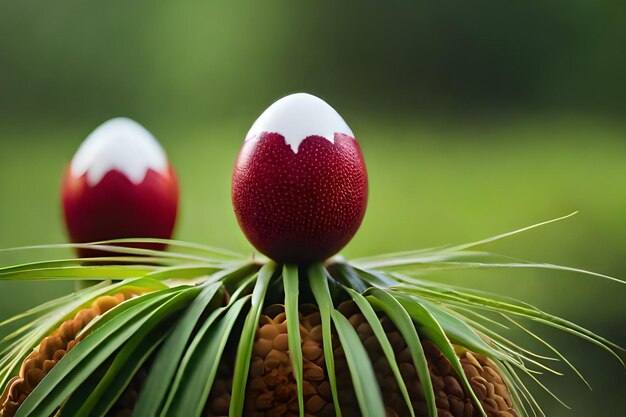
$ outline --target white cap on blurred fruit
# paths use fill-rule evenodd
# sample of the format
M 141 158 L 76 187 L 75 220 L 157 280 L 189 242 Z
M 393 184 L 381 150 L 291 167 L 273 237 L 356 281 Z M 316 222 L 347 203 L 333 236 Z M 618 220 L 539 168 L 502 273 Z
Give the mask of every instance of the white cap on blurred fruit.
M 100 182 L 106 173 L 114 169 L 123 173 L 135 184 L 141 184 L 149 168 L 159 172 L 165 172 L 168 167 L 167 157 L 163 149 L 151 133 L 138 123 L 128 118 L 121 117 L 110 120 L 102 124 L 91 133 L 80 146 L 72 160 L 71 167 L 72 175 L 79 177 L 87 172 L 87 183 L 92 186 Z

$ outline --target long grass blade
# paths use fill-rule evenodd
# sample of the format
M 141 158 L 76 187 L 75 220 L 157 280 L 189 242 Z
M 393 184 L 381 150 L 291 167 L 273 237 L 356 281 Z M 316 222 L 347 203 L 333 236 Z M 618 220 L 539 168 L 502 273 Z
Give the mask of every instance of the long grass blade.
M 367 269 L 359 268 L 353 265 L 352 269 L 359 274 L 360 278 L 369 286 L 374 287 L 381 287 L 386 288 L 395 286 L 400 284 L 400 281 L 391 278 L 389 275 L 384 273 L 384 272 L 372 269 Z
M 109 388 L 105 390 L 103 395 L 93 411 L 87 416 L 92 417 L 105 417 L 110 415 L 112 409 L 126 393 L 130 385 L 135 383 L 134 379 L 138 377 L 140 382 L 143 377 L 141 367 L 149 363 L 149 359 L 162 344 L 165 339 L 171 334 L 170 329 L 160 333 L 154 333 L 150 335 L 151 337 L 146 339 L 144 344 L 145 348 L 133 351 L 133 356 L 128 358 L 127 364 L 122 369 L 111 383 Z M 149 366 L 150 371 L 154 370 L 153 366 Z M 133 411 L 133 415 L 140 415 L 137 413 Z
M 391 344 L 374 310 L 365 297 L 353 289 L 345 288 L 361 311 L 369 324 L 381 347 L 398 385 L 398 387 L 404 399 L 411 416 L 415 417 L 415 412 L 406 385 L 402 376 Z
M 452 313 L 457 313 L 463 316 L 463 319 L 471 317 L 477 320 L 483 321 L 491 325 L 499 327 L 505 330 L 509 330 L 511 328 L 504 324 L 499 321 L 485 315 L 486 314 L 481 314 L 469 308 L 460 306 L 447 306 L 448 311 Z
M 336 261 L 338 262 L 331 263 L 328 267 L 328 272 L 330 276 L 335 276 L 335 271 L 339 276 L 337 279 L 341 282 L 347 287 L 352 288 L 361 293 L 365 291 L 368 287 L 365 282 L 361 277 L 355 270 L 351 265 L 344 261 Z
M 432 264 L 424 264 L 430 271 L 445 270 L 474 269 L 498 269 L 507 268 L 518 269 L 522 268 L 537 269 L 545 269 L 569 272 L 593 276 L 621 284 L 626 284 L 624 280 L 610 276 L 582 269 L 546 263 L 537 263 L 529 261 L 511 262 L 498 263 L 492 262 L 456 262 L 448 261 L 446 262 L 439 262 Z M 411 269 L 407 269 L 412 265 L 408 263 L 401 265 L 405 269 L 397 267 L 400 265 L 394 265 L 394 269 L 406 273 L 411 273 Z
M 175 259 L 183 261 L 196 261 L 203 262 L 220 261 L 217 259 L 185 253 L 178 253 L 171 251 L 152 249 L 111 244 L 106 244 L 113 241 L 106 241 L 105 242 L 87 243 L 73 243 L 42 245 L 37 245 L 0 249 L 0 253 L 4 252 L 19 251 L 30 251 L 40 249 L 71 249 L 75 250 L 79 249 L 94 250 L 104 252 L 126 254 L 159 258 L 166 258 Z M 138 242 L 132 240 L 127 240 L 128 243 Z M 141 258 L 137 258 L 135 262 L 140 262 Z M 89 258 L 82 258 L 88 262 Z M 121 242 L 127 239 L 122 239 Z
M 163 268 L 156 271 L 151 272 L 145 275 L 146 278 L 158 280 L 165 280 L 170 279 L 185 280 L 197 278 L 203 276 L 208 276 L 223 270 L 223 266 L 199 265 L 179 265 L 171 267 Z
M 546 225 L 570 218 L 578 213 L 578 210 L 567 215 L 545 221 L 538 223 L 519 229 L 509 232 L 504 233 L 491 237 L 473 242 L 459 245 L 455 246 L 450 249 L 454 250 L 464 250 L 478 246 L 486 244 L 509 237 L 515 235 Z
M 381 417 L 386 415 L 382 397 L 370 359 L 358 335 L 348 320 L 340 313 L 336 310 L 332 310 L 331 317 L 336 329 L 341 344 L 344 350 L 354 389 L 359 405 L 363 417 Z
M 271 279 L 275 273 L 277 267 L 272 261 L 262 267 L 259 272 L 251 300 L 251 307 L 246 317 L 238 347 L 235 364 L 233 378 L 230 411 L 231 415 L 241 416 L 243 412 L 246 385 L 250 366 L 250 361 L 256 332 L 264 304 L 265 295 Z
M 534 416 L 540 415 L 544 417 L 547 417 L 543 410 L 539 404 L 530 391 L 514 370 L 512 364 L 502 363 L 503 367 L 508 370 L 508 375 L 511 377 L 515 384 L 523 394 L 529 406 L 533 412 Z
M 297 385 L 297 394 L 300 416 L 304 416 L 303 371 L 303 361 L 299 320 L 299 280 L 298 265 L 284 265 L 283 272 L 283 281 L 285 297 L 285 312 L 287 321 L 288 335 L 288 344 L 292 365 L 293 374 Z
M 324 268 L 321 264 L 317 263 L 310 266 L 308 270 L 309 285 L 319 308 L 322 328 L 322 333 L 324 356 L 334 406 L 337 417 L 342 417 L 341 408 L 339 402 L 335 368 L 334 353 L 332 343 L 332 332 L 331 313 L 334 307 L 328 284 L 326 277 L 326 272 Z
M 153 271 L 155 267 L 121 266 L 85 266 L 78 265 L 74 266 L 42 268 L 38 268 L 27 270 L 0 272 L 0 280 L 70 280 L 74 281 L 85 280 L 101 280 L 137 278 L 145 275 Z
M 0 322 L 0 329 L 4 326 L 22 319 L 41 316 L 61 306 L 66 305 L 85 293 L 94 291 L 110 285 L 111 281 L 103 281 L 83 290 L 60 297 L 38 305 L 24 312 L 11 317 Z
M 566 365 L 572 369 L 575 374 L 585 383 L 591 391 L 592 388 L 588 381 L 584 377 L 580 371 L 558 350 L 542 338 L 515 320 L 503 314 L 504 317 L 514 324 L 520 328 L 532 337 L 540 342 L 557 355 Z
M 379 268 L 392 265 L 396 262 L 406 262 L 412 259 L 414 263 L 428 263 L 450 259 L 456 257 L 461 257 L 465 254 L 475 257 L 487 255 L 492 255 L 487 252 L 468 252 L 468 249 L 483 245 L 536 228 L 566 219 L 573 216 L 579 212 L 573 212 L 571 214 L 539 223 L 516 230 L 469 243 L 452 246 L 445 246 L 436 248 L 401 252 L 380 255 L 372 257 L 354 260 L 353 263 L 364 268 Z
M 542 388 L 544 392 L 545 392 L 554 399 L 561 405 L 565 408 L 571 411 L 571 407 L 564 402 L 540 381 L 530 372 L 526 369 L 522 368 L 522 369 L 528 376 L 530 378 L 538 385 Z
M 62 405 L 55 415 L 55 417 L 74 417 L 82 405 L 85 400 L 95 388 L 103 376 L 107 368 L 113 360 L 110 359 L 105 362 L 77 388 L 72 393 L 63 403 Z
M 559 359 L 552 357 L 538 354 L 517 344 L 505 337 L 501 334 L 492 330 L 468 315 L 459 313 L 456 309 L 450 311 L 460 319 L 464 321 L 474 329 L 478 333 L 482 335 L 481 337 L 488 339 L 495 349 L 496 348 L 503 354 L 508 356 L 513 355 L 515 358 L 509 357 L 509 360 L 516 358 L 520 359 L 530 357 L 540 360 L 551 361 L 559 361 Z
M 415 296 L 408 296 L 394 291 L 394 295 L 404 306 L 418 304 L 416 313 L 422 312 L 422 319 L 428 322 L 434 319 L 438 325 L 431 330 L 438 331 L 440 327 L 448 339 L 465 347 L 474 352 L 494 358 L 503 359 L 498 352 L 490 346 L 464 321 L 453 315 L 441 307 Z
M 200 417 L 203 411 L 220 364 L 223 353 L 232 330 L 244 306 L 251 297 L 248 295 L 234 302 L 226 310 L 226 314 L 207 328 L 207 332 L 201 335 L 194 340 L 181 364 L 180 371 L 177 377 L 177 391 L 162 412 L 160 416 L 175 417 Z
M 431 417 L 437 417 L 437 412 L 436 403 L 432 381 L 429 371 L 426 357 L 418 334 L 409 313 L 405 309 L 400 302 L 383 290 L 375 288 L 371 288 L 365 293 L 367 299 L 373 307 L 383 311 L 391 320 L 398 329 L 408 346 L 420 381 L 423 388 L 429 415 Z
M 512 397 L 513 403 L 513 407 L 520 415 L 520 417 L 528 417 L 530 416 L 526 408 L 526 404 L 528 404 L 535 415 L 534 410 L 532 410 L 532 406 L 528 400 L 526 399 L 525 395 L 511 375 L 509 370 L 504 364 L 500 363 L 498 369 L 500 372 L 507 387 L 508 387 Z
M 621 359 L 610 347 L 621 350 L 625 350 L 618 345 L 576 324 L 545 312 L 531 305 L 491 294 L 487 296 L 483 295 L 478 292 L 449 286 L 442 286 L 438 288 L 434 284 L 426 288 L 420 285 L 410 285 L 401 287 L 406 291 L 433 298 L 443 302 L 465 306 L 471 306 L 500 313 L 504 312 L 523 317 L 557 328 L 576 335 L 606 350 L 623 363 Z
M 89 334 L 110 322 L 119 315 L 136 306 L 136 305 L 144 303 L 151 299 L 164 295 L 173 294 L 187 290 L 198 290 L 194 287 L 190 286 L 177 286 L 160 291 L 141 295 L 138 296 L 125 301 L 118 305 L 114 308 L 101 315 L 96 317 L 92 320 L 78 333 L 77 337 L 83 337 Z
M 96 262 L 106 262 L 108 266 L 113 266 L 120 269 L 120 265 L 113 265 L 116 263 L 127 262 L 131 262 L 135 265 L 125 265 L 121 268 L 128 268 L 138 270 L 144 269 L 147 273 L 157 269 L 157 266 L 137 265 L 138 257 L 97 257 L 93 258 L 68 258 L 56 260 L 37 261 L 1 267 L 0 268 L 0 276 L 15 277 L 20 272 L 48 270 L 55 270 L 64 267 L 75 267 L 90 266 L 86 264 L 81 264 L 84 260 L 90 262 L 92 266 L 99 266 L 94 264 Z M 142 258 L 142 260 L 147 259 L 146 262 L 158 262 L 160 258 Z
M 163 406 L 159 415 L 163 417 L 167 417 L 171 407 L 179 390 L 181 391 L 187 388 L 183 385 L 186 383 L 185 376 L 186 368 L 191 359 L 202 340 L 215 324 L 234 303 L 232 299 L 230 304 L 212 311 L 197 331 L 188 347 L 186 348 L 185 353 L 181 361 L 177 366 L 176 370 L 176 374 L 172 382 Z
M 449 317 L 441 315 L 437 318 L 434 317 L 429 308 L 424 304 L 415 298 L 404 297 L 396 292 L 386 293 L 389 297 L 397 300 L 416 323 L 419 323 L 423 330 L 427 335 L 429 340 L 436 345 L 448 360 L 467 391 L 483 416 L 488 417 L 481 403 L 473 389 L 465 373 L 458 357 L 448 337 L 442 328 L 438 318 L 449 321 Z
M 221 248 L 191 242 L 169 239 L 147 238 L 124 238 L 122 239 L 116 239 L 97 242 L 93 242 L 96 244 L 109 244 L 130 243 L 128 244 L 139 243 L 158 244 L 165 245 L 170 248 L 179 247 L 184 249 L 188 249 L 198 251 L 209 254 L 230 258 L 243 258 L 243 255 L 236 252 Z
M 351 263 L 360 269 L 371 270 L 387 270 L 407 268 L 413 266 L 417 268 L 431 268 L 437 265 L 447 262 L 460 261 L 466 259 L 482 259 L 496 257 L 500 256 L 489 252 L 477 251 L 459 251 L 444 250 L 436 252 L 419 254 L 411 256 L 395 256 L 391 253 L 388 257 L 376 260 L 364 259 Z
M 203 288 L 201 292 L 186 310 L 173 331 L 167 338 L 154 360 L 153 365 L 141 391 L 134 409 L 135 415 L 156 416 L 161 409 L 172 380 L 192 335 L 193 331 L 201 317 L 207 310 L 211 308 L 211 304 L 222 304 L 218 294 L 221 287 L 221 283 L 215 283 Z
M 507 313 L 528 319 L 560 330 L 569 333 L 589 342 L 599 347 L 609 353 L 623 365 L 625 364 L 620 357 L 611 347 L 622 350 L 623 348 L 599 336 L 592 332 L 564 319 L 551 315 L 540 310 L 523 308 L 505 303 L 498 302 L 493 300 L 480 302 L 466 301 L 461 301 L 448 299 L 447 303 L 454 303 L 464 305 L 472 305 L 487 310 Z

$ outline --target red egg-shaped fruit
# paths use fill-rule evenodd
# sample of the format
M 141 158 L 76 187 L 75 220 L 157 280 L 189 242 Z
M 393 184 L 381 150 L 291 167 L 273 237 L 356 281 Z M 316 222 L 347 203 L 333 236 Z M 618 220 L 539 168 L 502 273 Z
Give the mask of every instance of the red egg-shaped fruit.
M 176 220 L 178 205 L 178 185 L 176 177 L 163 149 L 153 136 L 142 126 L 128 118 L 115 118 L 104 123 L 91 133 L 80 146 L 65 172 L 62 188 L 62 198 L 66 224 L 72 242 L 81 243 L 123 238 L 171 238 Z M 111 253 L 83 249 L 78 251 L 80 256 L 104 256 Z M 133 245 L 160 250 L 164 245 Z
M 232 196 L 234 210 L 241 228 L 248 239 L 260 252 L 277 261 L 306 263 L 324 260 L 340 251 L 351 239 L 361 224 L 366 209 L 368 188 L 366 168 L 360 148 L 351 130 L 339 114 L 323 100 L 309 94 L 299 93 L 282 98 L 270 106 L 255 122 L 247 135 L 237 160 L 233 175 Z

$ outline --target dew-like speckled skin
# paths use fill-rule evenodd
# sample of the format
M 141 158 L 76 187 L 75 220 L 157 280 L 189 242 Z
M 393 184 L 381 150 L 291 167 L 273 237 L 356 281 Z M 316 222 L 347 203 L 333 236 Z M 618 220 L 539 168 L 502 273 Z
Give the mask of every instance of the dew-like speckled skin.
M 334 143 L 321 136 L 309 136 L 300 145 L 296 154 L 286 142 L 281 134 L 265 131 L 257 137 L 245 142 L 237 160 L 233 176 L 232 198 L 235 212 L 240 225 L 249 241 L 262 253 L 279 262 L 310 262 L 323 260 L 335 254 L 347 244 L 360 226 L 366 209 L 368 189 L 366 168 L 360 148 L 354 137 L 342 134 L 335 134 Z
M 65 171 L 62 196 L 65 219 L 72 242 L 80 243 L 121 238 L 143 237 L 158 238 L 170 238 L 175 224 L 178 206 L 178 183 L 172 167 L 162 173 L 149 168 L 141 184 L 135 184 L 123 173 L 114 169 L 106 173 L 99 183 L 90 186 L 85 175 L 74 176 L 69 168 Z M 104 256 L 112 254 L 79 249 L 80 256 Z M 162 248 L 162 245 L 141 245 L 150 248 Z

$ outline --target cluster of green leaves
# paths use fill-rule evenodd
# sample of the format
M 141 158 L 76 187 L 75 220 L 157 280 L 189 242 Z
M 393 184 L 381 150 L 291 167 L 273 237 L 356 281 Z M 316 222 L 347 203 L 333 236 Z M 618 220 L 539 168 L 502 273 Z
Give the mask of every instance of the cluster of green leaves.
M 427 276 L 434 271 L 458 269 L 493 268 L 540 268 L 580 273 L 605 279 L 623 285 L 623 280 L 594 272 L 558 265 L 525 261 L 475 249 L 480 246 L 544 225 L 571 217 L 573 214 L 493 237 L 462 245 L 390 254 L 356 260 L 350 263 L 353 271 L 350 279 L 361 278 L 369 287 L 364 294 L 378 299 L 373 302 L 388 313 L 390 306 L 409 315 L 419 327 L 422 334 L 439 347 L 450 362 L 467 389 L 471 389 L 449 349 L 451 343 L 486 356 L 498 363 L 515 401 L 516 407 L 521 416 L 546 415 L 518 373 L 523 374 L 542 388 L 563 405 L 568 407 L 538 380 L 537 376 L 545 371 L 560 375 L 561 373 L 547 365 L 546 361 L 562 361 L 568 366 L 588 385 L 583 376 L 560 351 L 516 320 L 521 319 L 535 322 L 567 332 L 596 345 L 608 352 L 624 365 L 617 351 L 624 351 L 621 347 L 583 327 L 518 300 L 465 288 L 461 288 L 428 280 Z M 493 318 L 493 315 L 522 329 L 533 338 L 540 341 L 556 358 L 542 355 L 521 346 L 494 328 L 507 329 L 505 324 Z M 386 302 L 380 299 L 381 291 L 388 293 Z M 398 303 L 390 302 L 393 297 Z
M 600 276 L 624 284 L 621 280 L 571 268 L 519 261 L 476 250 L 477 246 L 526 230 L 521 230 L 465 245 L 385 255 L 348 262 L 336 258 L 323 265 L 278 265 L 270 261 L 254 261 L 222 250 L 183 242 L 149 239 L 100 242 L 90 245 L 56 245 L 52 247 L 91 248 L 116 253 L 110 257 L 41 261 L 0 268 L 0 279 L 21 280 L 46 279 L 97 280 L 102 282 L 37 307 L 0 324 L 0 332 L 19 322 L 23 325 L 0 340 L 0 388 L 19 371 L 20 363 L 39 342 L 67 319 L 102 295 L 125 291 L 138 294 L 91 322 L 83 339 L 44 378 L 20 408 L 16 416 L 106 416 L 141 367 L 150 367 L 135 407 L 136 415 L 200 417 L 220 368 L 228 342 L 236 346 L 230 413 L 234 417 L 243 415 L 250 360 L 258 322 L 268 299 L 268 287 L 281 287 L 288 327 L 288 344 L 296 383 L 300 413 L 304 415 L 303 360 L 298 316 L 302 292 L 310 293 L 320 310 L 325 361 L 335 409 L 341 416 L 331 335 L 336 334 L 345 353 L 354 391 L 364 417 L 385 415 L 383 399 L 367 351 L 352 325 L 335 307 L 339 300 L 352 298 L 371 327 L 390 366 L 411 416 L 416 416 L 390 342 L 378 318 L 383 314 L 390 318 L 406 342 L 424 391 L 429 417 L 437 416 L 434 392 L 421 339 L 434 343 L 448 360 L 479 410 L 485 414 L 463 371 L 457 352 L 460 347 L 491 358 L 499 365 L 521 416 L 544 415 L 522 377 L 540 382 L 535 375 L 544 371 L 559 373 L 546 363 L 561 359 L 580 376 L 579 372 L 558 350 L 523 325 L 519 319 L 533 321 L 574 334 L 605 349 L 621 361 L 616 351 L 620 347 L 580 326 L 516 300 L 428 281 L 427 274 L 436 269 L 526 267 L 558 269 Z M 507 326 L 497 317 L 520 328 L 546 345 L 555 358 L 536 353 L 507 338 L 499 329 Z M 171 249 L 164 251 L 118 246 L 133 243 L 167 243 Z
M 168 362 L 172 349 L 184 350 L 187 345 L 171 346 L 180 336 L 181 331 L 189 335 L 194 329 L 193 318 L 204 312 L 209 303 L 217 304 L 219 299 L 223 301 L 230 281 L 252 274 L 259 267 L 239 255 L 218 249 L 189 243 L 156 239 L 122 239 L 90 244 L 65 244 L 6 249 L 5 251 L 34 251 L 40 249 L 95 249 L 112 255 L 92 258 L 71 258 L 32 262 L 0 268 L 0 280 L 46 280 L 61 279 L 79 281 L 98 281 L 95 285 L 86 287 L 72 294 L 41 305 L 0 323 L 0 331 L 18 325 L 19 327 L 0 340 L 0 385 L 4 388 L 10 379 L 17 374 L 24 358 L 49 334 L 61 324 L 101 296 L 125 292 L 137 295 L 94 320 L 83 330 L 87 336 L 51 370 L 19 409 L 18 416 L 48 416 L 58 409 L 58 415 L 79 416 L 104 416 L 114 404 L 137 371 L 160 345 L 165 347 L 159 351 L 162 364 Z M 169 251 L 120 246 L 127 244 L 159 244 L 168 243 Z M 172 369 L 162 366 L 156 366 L 157 370 Z M 102 374 L 99 379 L 92 378 L 93 374 Z M 174 326 L 179 320 L 184 326 Z

